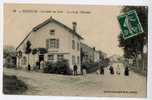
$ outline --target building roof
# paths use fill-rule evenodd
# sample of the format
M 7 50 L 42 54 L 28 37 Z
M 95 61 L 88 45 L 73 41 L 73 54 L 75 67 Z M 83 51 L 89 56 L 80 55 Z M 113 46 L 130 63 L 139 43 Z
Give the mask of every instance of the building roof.
M 25 40 L 29 37 L 31 33 L 36 31 L 43 27 L 51 22 L 54 22 L 59 25 L 63 27 L 69 31 L 70 32 L 74 34 L 80 38 L 81 39 L 82 39 L 84 38 L 80 36 L 79 33 L 78 33 L 69 27 L 58 21 L 53 18 L 52 17 L 52 16 L 43 22 L 34 27 L 32 30 L 24 39 L 17 47 L 16 50 L 20 47 Z
M 54 22 L 63 27 L 70 31 L 72 33 L 76 35 L 80 38 L 83 39 L 78 33 L 69 27 L 58 21 L 53 18 L 52 17 L 52 16 L 46 20 L 33 28 L 32 30 L 35 31 L 39 30 L 41 28 L 51 22 Z

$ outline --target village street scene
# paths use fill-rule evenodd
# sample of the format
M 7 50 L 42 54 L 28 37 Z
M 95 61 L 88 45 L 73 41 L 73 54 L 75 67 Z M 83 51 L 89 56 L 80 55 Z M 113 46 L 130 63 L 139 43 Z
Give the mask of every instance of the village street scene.
M 68 5 L 50 5 L 14 4 L 5 4 L 4 9 L 4 32 L 3 67 L 3 93 L 6 94 L 29 95 L 54 96 L 70 96 L 109 97 L 147 97 L 147 58 L 148 52 L 147 48 L 148 38 L 148 28 L 147 22 L 148 8 L 144 6 L 84 6 L 76 5 L 72 6 Z

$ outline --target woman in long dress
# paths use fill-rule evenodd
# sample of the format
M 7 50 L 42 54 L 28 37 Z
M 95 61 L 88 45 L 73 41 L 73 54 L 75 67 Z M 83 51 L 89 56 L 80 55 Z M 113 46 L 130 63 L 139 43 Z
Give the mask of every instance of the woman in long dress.
M 120 75 L 120 69 L 119 65 L 117 65 L 116 70 L 116 74 L 119 75 Z

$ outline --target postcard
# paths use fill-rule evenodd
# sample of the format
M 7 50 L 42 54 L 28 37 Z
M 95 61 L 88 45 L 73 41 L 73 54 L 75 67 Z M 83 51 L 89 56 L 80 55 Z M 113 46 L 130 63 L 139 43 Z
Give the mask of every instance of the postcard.
M 120 97 L 147 98 L 147 75 L 148 67 L 147 69 L 148 57 L 148 6 L 143 6 L 97 5 L 80 5 L 72 4 L 68 5 L 64 4 L 40 4 L 4 3 L 4 34 L 3 57 L 3 95 L 18 95 L 51 96 L 65 96 L 88 97 Z

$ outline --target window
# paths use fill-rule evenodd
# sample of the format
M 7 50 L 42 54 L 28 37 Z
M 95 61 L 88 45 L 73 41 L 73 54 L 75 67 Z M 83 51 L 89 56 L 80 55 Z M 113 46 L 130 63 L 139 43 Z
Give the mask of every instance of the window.
M 59 61 L 60 61 L 64 59 L 64 56 L 62 55 L 57 55 L 58 62 Z
M 25 55 L 22 59 L 22 65 L 26 65 L 27 63 L 27 59 Z
M 54 60 L 54 55 L 48 55 L 48 60 Z
M 59 48 L 59 39 L 47 39 L 46 42 L 46 48 Z
M 50 31 L 50 35 L 55 35 L 55 30 L 53 29 L 51 30 Z
M 56 40 L 57 39 L 50 39 L 50 48 L 55 48 L 56 46 L 56 42 L 55 44 Z
M 75 56 L 73 54 L 72 59 L 72 63 L 74 66 L 75 62 Z
M 75 49 L 75 42 L 76 41 L 72 40 L 72 49 Z
M 77 64 L 81 63 L 80 62 L 80 58 L 81 57 L 77 56 Z
M 77 44 L 77 50 L 81 49 L 80 48 L 80 46 L 78 42 Z

